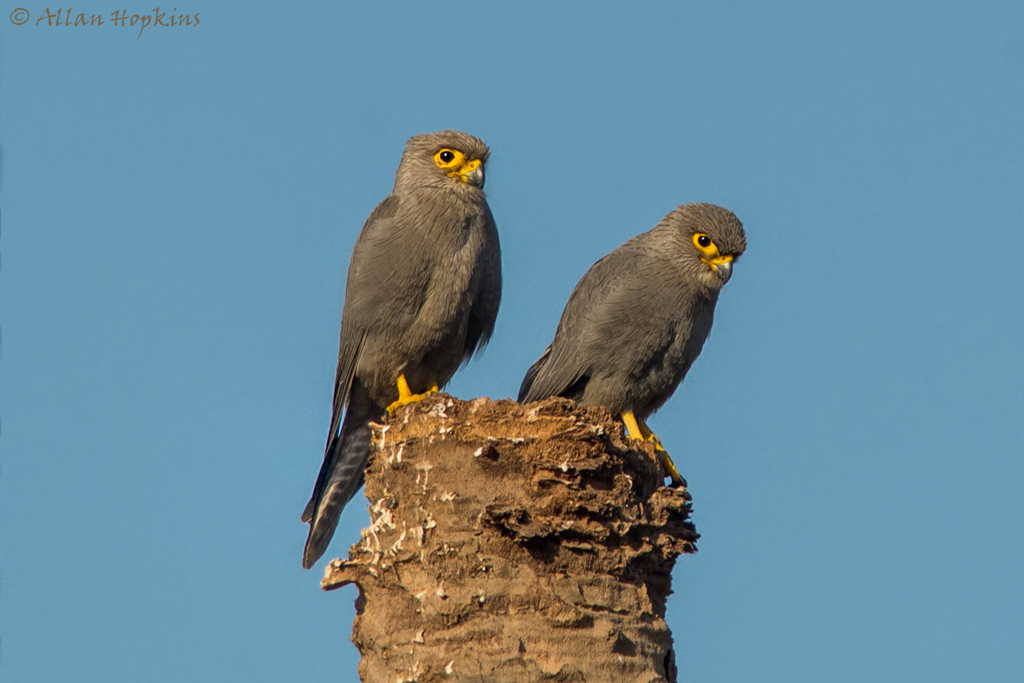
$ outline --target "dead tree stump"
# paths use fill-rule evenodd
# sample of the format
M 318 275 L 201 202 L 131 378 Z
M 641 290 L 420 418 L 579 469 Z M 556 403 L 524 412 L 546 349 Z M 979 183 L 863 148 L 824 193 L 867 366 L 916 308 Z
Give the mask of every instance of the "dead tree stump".
M 400 409 L 388 424 L 375 429 L 376 449 L 365 477 L 372 521 L 345 561 L 335 560 L 328 566 L 322 586 L 326 591 L 354 582 L 360 589 L 352 639 L 361 652 L 360 677 L 369 683 L 473 681 L 495 683 L 527 681 L 645 683 L 676 680 L 672 638 L 664 618 L 674 562 L 679 553 L 695 552 L 696 528 L 688 521 L 690 497 L 684 489 L 665 488 L 651 445 L 625 439 L 622 428 L 607 411 L 556 398 L 523 407 L 510 400 L 464 402 L 441 393 Z

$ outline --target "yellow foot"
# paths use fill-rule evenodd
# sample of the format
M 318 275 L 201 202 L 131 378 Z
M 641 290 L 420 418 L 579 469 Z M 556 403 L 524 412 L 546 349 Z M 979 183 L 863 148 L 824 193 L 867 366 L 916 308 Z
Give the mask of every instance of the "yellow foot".
M 398 378 L 397 383 L 399 398 L 387 407 L 387 412 L 390 416 L 400 407 L 410 403 L 416 402 L 421 400 L 431 393 L 438 392 L 438 387 L 435 383 L 425 392 L 421 394 L 412 394 L 404 374 L 400 374 Z
M 656 442 L 656 449 L 661 458 L 662 464 L 670 479 L 673 486 L 687 487 L 687 481 L 681 476 L 668 453 L 661 445 L 660 442 Z
M 630 410 L 622 413 L 622 418 L 630 438 L 649 441 L 653 442 L 664 469 L 672 481 L 672 485 L 686 487 L 686 481 L 679 473 L 671 458 L 662 445 L 659 439 L 642 420 L 637 419 Z
M 640 440 L 644 439 L 642 432 L 635 417 L 631 411 L 624 411 L 621 416 L 627 430 L 629 438 Z

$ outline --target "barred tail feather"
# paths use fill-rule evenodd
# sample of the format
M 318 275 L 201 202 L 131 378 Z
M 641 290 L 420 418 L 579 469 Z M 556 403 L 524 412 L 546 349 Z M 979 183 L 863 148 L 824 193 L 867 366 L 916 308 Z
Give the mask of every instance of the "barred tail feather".
M 369 422 L 381 419 L 385 411 L 371 400 L 357 379 L 353 379 L 347 410 L 339 433 L 332 438 L 326 450 L 324 461 L 317 479 L 313 494 L 302 515 L 302 521 L 310 523 L 310 528 L 303 555 L 303 567 L 308 569 L 324 554 L 332 538 L 343 509 L 363 484 L 365 469 L 371 449 L 372 430 Z

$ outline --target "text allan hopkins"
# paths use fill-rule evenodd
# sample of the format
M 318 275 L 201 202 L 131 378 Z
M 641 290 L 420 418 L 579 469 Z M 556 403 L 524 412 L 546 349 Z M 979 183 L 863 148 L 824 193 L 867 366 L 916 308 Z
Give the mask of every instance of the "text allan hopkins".
M 149 14 L 135 14 L 129 15 L 127 10 L 122 10 L 111 12 L 109 21 L 116 26 L 140 26 L 139 38 L 146 27 L 153 26 L 198 26 L 200 22 L 200 14 L 178 14 L 161 12 L 158 6 Z M 46 19 L 48 26 L 101 26 L 105 23 L 102 15 L 92 14 L 87 17 L 83 12 L 73 16 L 71 7 L 65 11 L 62 7 L 53 14 L 48 6 L 36 20 L 36 26 Z

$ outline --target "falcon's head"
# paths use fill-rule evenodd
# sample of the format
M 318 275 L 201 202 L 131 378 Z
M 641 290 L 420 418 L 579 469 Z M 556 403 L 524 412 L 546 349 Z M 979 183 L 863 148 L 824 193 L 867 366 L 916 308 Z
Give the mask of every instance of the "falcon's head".
M 687 271 L 693 273 L 702 285 L 717 291 L 731 278 L 733 264 L 746 250 L 746 238 L 742 224 L 732 212 L 711 204 L 698 203 L 679 206 L 663 220 L 674 228 L 681 239 L 682 259 Z
M 400 191 L 417 187 L 432 187 L 445 188 L 459 192 L 481 192 L 485 183 L 484 167 L 489 155 L 489 149 L 484 142 L 472 135 L 456 130 L 447 130 L 439 132 L 418 135 L 409 139 L 397 172 L 395 190 Z

